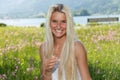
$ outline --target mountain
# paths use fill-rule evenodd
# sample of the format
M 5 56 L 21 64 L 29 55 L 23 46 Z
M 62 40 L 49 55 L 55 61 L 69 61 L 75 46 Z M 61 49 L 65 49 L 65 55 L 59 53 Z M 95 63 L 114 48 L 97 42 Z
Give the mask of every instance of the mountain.
M 120 4 L 119 6 L 120 0 L 29 0 L 31 1 L 25 0 L 0 0 L 0 18 L 8 17 L 13 18 L 20 18 L 37 17 L 41 17 L 41 15 L 44 16 L 47 12 L 48 9 L 50 5 L 60 3 L 64 4 L 70 8 L 73 14 L 80 13 L 81 10 L 84 9 L 88 11 L 91 15 L 103 15 L 107 14 L 105 15 L 112 14 L 120 14 Z

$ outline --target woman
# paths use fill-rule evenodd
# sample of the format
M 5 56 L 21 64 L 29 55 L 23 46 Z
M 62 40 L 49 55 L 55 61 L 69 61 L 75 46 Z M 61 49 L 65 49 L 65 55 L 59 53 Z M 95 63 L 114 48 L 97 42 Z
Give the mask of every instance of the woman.
M 48 12 L 46 27 L 46 32 L 45 41 L 40 47 L 40 55 L 42 64 L 41 69 L 41 80 L 91 80 L 91 79 L 88 68 L 86 52 L 85 49 L 80 41 L 78 41 L 75 35 L 73 26 L 73 21 L 72 17 L 68 8 L 62 4 L 59 4 L 51 6 Z

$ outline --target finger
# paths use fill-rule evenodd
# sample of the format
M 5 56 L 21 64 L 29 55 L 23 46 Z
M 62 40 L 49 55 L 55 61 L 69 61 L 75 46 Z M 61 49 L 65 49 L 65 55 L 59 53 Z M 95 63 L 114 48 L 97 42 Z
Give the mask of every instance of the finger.
M 46 68 L 46 71 L 52 71 L 54 66 L 50 66 Z
M 48 60 L 44 63 L 48 64 L 55 63 L 59 60 L 55 59 L 49 59 L 51 60 Z
M 48 66 L 53 66 L 57 63 L 55 62 L 53 63 L 48 64 Z
M 53 55 L 52 58 L 59 58 L 57 57 Z
M 56 60 L 49 60 L 45 62 L 45 65 L 51 65 L 56 63 L 58 61 Z
M 56 61 L 58 59 L 55 57 L 53 57 L 48 60 L 52 61 Z
M 49 69 L 53 69 L 54 66 L 52 65 L 48 67 Z
M 57 60 L 59 58 L 52 56 L 51 58 L 47 59 L 46 60 L 46 61 Z
M 56 59 L 47 59 L 45 63 L 45 67 L 46 69 L 50 69 L 54 67 L 54 66 L 58 60 Z
M 50 60 L 49 63 L 55 63 L 59 60 L 56 59 L 52 59 L 54 60 Z
M 46 64 L 45 63 L 45 67 L 48 68 L 51 66 L 52 66 L 55 67 L 53 66 L 57 63 L 56 62 L 52 63 L 54 62 Z
M 46 68 L 50 69 L 54 67 L 57 62 L 51 62 L 53 63 L 46 64 Z

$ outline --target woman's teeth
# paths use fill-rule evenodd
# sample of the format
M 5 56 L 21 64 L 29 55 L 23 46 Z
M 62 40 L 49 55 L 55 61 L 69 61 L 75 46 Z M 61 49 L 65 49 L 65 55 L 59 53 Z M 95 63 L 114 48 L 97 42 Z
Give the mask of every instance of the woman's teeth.
M 56 32 L 60 32 L 59 33 L 63 31 L 56 29 Z

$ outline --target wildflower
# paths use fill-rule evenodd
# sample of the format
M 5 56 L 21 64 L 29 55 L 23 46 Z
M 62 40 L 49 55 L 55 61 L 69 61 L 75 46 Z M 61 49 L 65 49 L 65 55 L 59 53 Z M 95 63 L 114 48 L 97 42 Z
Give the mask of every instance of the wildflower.
M 93 41 L 96 45 L 98 43 L 97 40 L 93 40 Z
M 1 57 L 3 53 L 0 53 L 0 55 Z
M 34 70 L 33 67 L 25 69 L 28 71 L 26 72 L 30 72 Z
M 16 76 L 16 72 L 12 72 L 12 76 Z
M 38 80 L 38 77 L 36 76 L 35 75 L 34 80 Z
M 103 49 L 99 46 L 97 46 L 97 49 L 99 50 Z
M 104 40 L 105 37 L 103 35 L 99 35 L 101 36 L 98 36 L 98 40 Z
M 4 79 L 2 80 L 6 79 L 7 79 L 7 78 L 6 74 L 2 74 L 1 76 L 0 74 L 0 79 Z
M 113 40 L 115 33 L 115 31 L 109 31 L 107 37 L 106 35 L 106 40 L 110 41 Z
M 2 75 L 0 75 L 0 79 L 2 79 Z
M 100 69 L 97 69 L 96 73 L 99 74 L 100 74 Z
M 36 41 L 35 44 L 38 48 L 41 44 L 41 42 L 40 41 Z
M 17 66 L 15 66 L 15 71 L 18 71 L 19 67 Z

